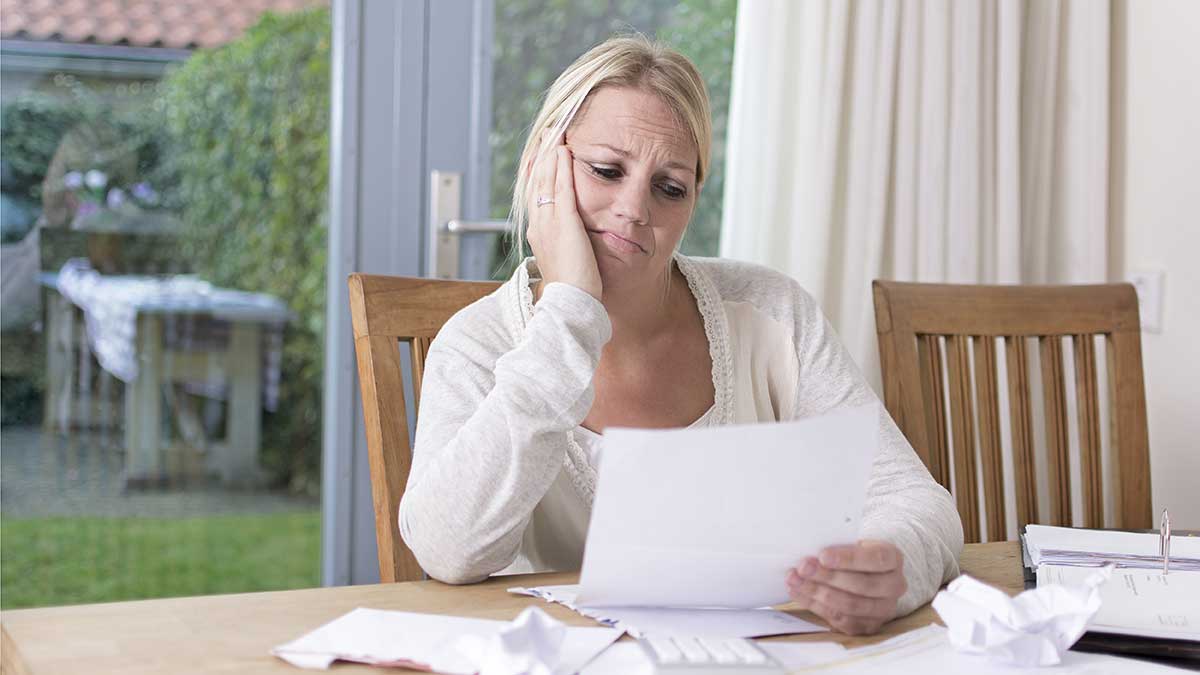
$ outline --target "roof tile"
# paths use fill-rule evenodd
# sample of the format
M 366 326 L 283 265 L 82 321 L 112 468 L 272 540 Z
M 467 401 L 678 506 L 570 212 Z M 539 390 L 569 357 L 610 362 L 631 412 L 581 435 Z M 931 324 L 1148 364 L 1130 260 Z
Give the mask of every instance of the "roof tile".
M 97 44 L 184 48 L 215 47 L 235 39 L 256 22 L 264 11 L 288 12 L 313 6 L 330 4 L 328 0 L 0 0 L 0 39 L 47 40 Z

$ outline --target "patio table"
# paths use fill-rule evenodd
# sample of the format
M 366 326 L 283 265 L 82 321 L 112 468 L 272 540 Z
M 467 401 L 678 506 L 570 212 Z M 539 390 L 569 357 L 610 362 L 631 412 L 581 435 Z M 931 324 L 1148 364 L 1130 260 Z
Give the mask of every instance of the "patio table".
M 279 330 L 292 316 L 282 301 L 274 296 L 215 287 L 192 277 L 157 277 L 126 275 L 100 275 L 81 262 L 72 262 L 59 273 L 42 273 L 39 280 L 47 290 L 47 368 L 51 376 L 46 411 L 53 416 L 74 377 L 72 360 L 62 347 L 83 336 L 102 367 L 125 382 L 125 485 L 158 484 L 176 478 L 164 452 L 162 387 L 175 382 L 224 383 L 227 391 L 226 436 L 224 443 L 213 443 L 210 465 L 226 483 L 252 482 L 257 479 L 264 388 L 263 345 L 264 330 Z M 200 345 L 170 344 L 163 328 L 196 319 L 228 323 L 228 339 L 202 340 Z M 278 357 L 276 353 L 268 378 L 268 383 L 278 382 Z M 84 318 L 82 335 L 78 315 Z

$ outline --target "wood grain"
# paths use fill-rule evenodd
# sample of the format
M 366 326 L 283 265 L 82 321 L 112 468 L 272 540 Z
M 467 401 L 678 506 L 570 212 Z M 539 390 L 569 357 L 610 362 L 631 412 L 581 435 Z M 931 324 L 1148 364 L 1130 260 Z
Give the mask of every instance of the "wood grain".
M 0 612 L 4 674 L 90 673 L 96 675 L 141 675 L 234 672 L 252 675 L 275 673 L 295 675 L 296 668 L 269 655 L 269 649 L 294 639 L 358 607 L 433 613 L 510 621 L 526 607 L 535 605 L 569 625 L 585 626 L 597 624 L 562 607 L 506 593 L 508 587 L 576 583 L 577 572 L 493 578 L 477 585 L 455 587 L 430 581 L 114 603 Z M 1015 595 L 1023 588 L 1018 546 L 1011 542 L 967 545 L 961 559 L 962 571 Z M 835 641 L 850 647 L 868 645 L 939 620 L 928 604 L 912 614 L 886 624 L 877 636 L 859 637 L 822 633 L 775 638 L 771 641 Z M 342 663 L 333 667 L 336 673 L 381 673 L 380 669 Z M 796 615 L 819 622 L 810 614 L 795 611 Z M 388 672 L 415 672 L 391 668 Z
M 951 412 L 954 479 L 954 494 L 963 527 L 965 542 L 977 542 L 981 540 L 980 528 L 974 417 L 969 349 L 970 338 L 963 336 L 949 336 L 946 340 Z
M 413 405 L 418 410 L 425 362 L 432 340 L 442 325 L 458 310 L 494 291 L 500 284 L 354 274 L 349 277 L 350 305 L 368 449 L 380 575 L 384 582 L 420 580 L 424 575 L 419 564 L 400 536 L 398 510 L 411 466 L 412 452 L 399 344 L 403 340 L 411 345 Z
M 996 501 L 1003 488 L 1003 452 L 1011 452 L 1018 529 L 1031 522 L 1071 524 L 1070 424 L 1079 424 L 1082 514 L 1085 523 L 1098 526 L 1142 528 L 1151 526 L 1148 438 L 1137 298 L 1130 284 L 1062 286 L 996 286 L 925 284 L 875 281 L 873 293 L 884 387 L 889 412 L 937 481 L 949 488 L 950 443 L 946 443 L 944 407 L 949 403 L 954 424 L 955 490 L 959 481 L 959 435 L 977 429 L 989 540 L 1003 528 L 1004 503 Z M 1115 522 L 1103 522 L 1105 485 L 1102 479 L 1099 416 L 1100 391 L 1097 383 L 1094 340 L 1106 339 L 1112 451 L 1108 456 L 1112 481 L 1107 487 L 1116 503 Z M 1003 337 L 1011 438 L 1008 449 L 1000 446 L 998 363 L 990 339 Z M 1034 431 L 1038 418 L 1046 428 L 1046 465 L 1050 484 L 1049 507 L 1038 504 Z M 1062 339 L 1072 339 L 1075 346 L 1075 376 L 1070 385 L 1079 405 L 1074 420 L 1069 419 Z M 1033 410 L 1027 340 L 1038 339 L 1043 409 Z M 972 409 L 964 353 L 967 340 L 974 340 L 974 393 L 977 405 Z M 974 485 L 963 484 L 972 494 L 955 496 L 965 521 L 973 516 L 967 502 L 981 499 Z M 942 384 L 940 340 L 948 344 L 949 400 Z M 978 530 L 964 521 L 969 537 Z

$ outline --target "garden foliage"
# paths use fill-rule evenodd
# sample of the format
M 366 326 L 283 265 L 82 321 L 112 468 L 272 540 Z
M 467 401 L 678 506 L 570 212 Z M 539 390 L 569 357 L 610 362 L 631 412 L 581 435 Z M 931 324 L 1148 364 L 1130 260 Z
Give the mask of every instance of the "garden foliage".
M 282 15 L 268 14 L 239 39 L 218 49 L 198 52 L 167 77 L 159 105 L 172 141 L 170 160 L 177 183 L 172 198 L 187 226 L 186 249 L 200 275 L 217 285 L 273 294 L 283 299 L 296 316 L 285 335 L 279 411 L 264 418 L 262 462 L 277 480 L 303 492 L 315 492 L 319 486 L 326 258 L 330 67 L 330 25 L 327 7 Z

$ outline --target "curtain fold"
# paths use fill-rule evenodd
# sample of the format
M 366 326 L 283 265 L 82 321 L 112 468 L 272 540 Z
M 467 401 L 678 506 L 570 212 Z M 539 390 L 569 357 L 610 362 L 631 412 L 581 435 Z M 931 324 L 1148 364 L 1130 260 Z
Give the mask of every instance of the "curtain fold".
M 954 283 L 1067 283 L 1104 281 L 1107 268 L 1109 2 L 1080 0 L 757 0 L 739 5 L 728 140 L 721 255 L 769 265 L 798 279 L 820 303 L 867 376 L 878 386 L 878 363 L 870 282 L 875 278 Z

